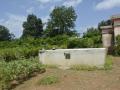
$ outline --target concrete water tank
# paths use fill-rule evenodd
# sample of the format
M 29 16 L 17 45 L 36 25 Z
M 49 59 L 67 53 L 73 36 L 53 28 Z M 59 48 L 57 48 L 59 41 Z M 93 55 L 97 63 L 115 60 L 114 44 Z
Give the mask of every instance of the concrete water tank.
M 63 69 L 67 69 L 74 65 L 82 65 L 94 67 L 94 66 L 99 67 L 99 68 L 104 67 L 106 55 L 106 49 L 104 48 L 82 48 L 78 49 L 64 49 L 48 50 L 43 50 L 45 51 L 41 50 L 43 51 L 40 50 L 39 57 L 39 59 L 42 64 L 49 65 L 55 65 L 60 68 Z

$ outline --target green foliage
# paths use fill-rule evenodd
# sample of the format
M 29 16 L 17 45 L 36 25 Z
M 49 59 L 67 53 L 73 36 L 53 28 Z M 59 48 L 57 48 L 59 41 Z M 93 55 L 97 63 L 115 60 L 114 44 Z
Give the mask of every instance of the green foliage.
M 8 29 L 4 26 L 0 25 L 0 41 L 12 40 L 10 39 L 12 39 L 12 35 L 14 34 L 10 34 Z
M 74 9 L 72 8 L 74 7 L 68 7 L 63 6 L 59 7 L 55 7 L 53 11 L 51 12 L 50 17 L 50 18 L 47 24 L 47 28 L 45 32 L 47 36 L 55 37 L 53 36 L 55 36 L 64 34 L 69 35 L 71 36 L 75 34 L 75 30 L 73 30 L 75 25 L 74 24 L 75 20 L 76 21 L 77 16 Z
M 16 60 L 24 58 L 29 59 L 29 58 L 38 56 L 38 52 L 40 48 L 30 47 L 32 48 L 11 48 L 1 49 L 0 54 L 0 59 L 8 62 L 9 61 Z
M 94 47 L 99 47 L 100 46 L 102 42 L 101 37 L 102 39 L 101 34 L 101 33 L 98 29 L 91 27 L 93 28 L 89 28 L 88 27 L 87 32 L 84 33 L 83 38 L 89 38 L 93 40 L 94 42 Z
M 104 69 L 107 70 L 111 70 L 113 65 L 112 56 L 107 56 L 105 66 L 104 64 Z
M 95 47 L 94 44 L 95 46 L 93 39 L 89 38 L 83 38 L 82 41 L 85 49 L 86 48 L 91 48 Z
M 116 38 L 116 44 L 113 48 L 113 50 L 112 54 L 116 56 L 120 56 L 120 36 L 119 34 Z
M 116 56 L 120 56 L 120 45 L 116 46 L 114 46 L 113 49 L 113 53 L 112 54 Z
M 33 74 L 38 73 L 44 70 L 43 66 L 38 62 L 31 60 L 19 60 L 17 61 L 6 62 L 4 61 L 0 62 L 0 77 L 1 81 L 0 81 L 2 85 L 3 89 L 4 90 L 6 88 L 10 88 L 12 83 L 12 81 L 17 81 L 19 84 L 22 80 L 23 81 L 32 76 Z
M 105 20 L 101 21 L 98 25 L 98 29 L 101 33 L 101 28 L 99 27 L 104 26 L 110 25 L 114 24 L 110 21 L 112 20 L 108 20 L 104 21 Z
M 100 35 L 100 33 L 98 29 L 92 27 L 90 28 L 87 29 L 87 32 L 84 33 L 83 38 L 88 37 L 93 37 L 99 35 Z
M 58 68 L 57 65 L 44 65 L 45 68 L 54 68 L 52 69 Z
M 71 38 L 68 42 L 67 48 L 82 48 L 83 46 L 82 40 L 79 38 Z
M 73 67 L 72 65 L 70 69 L 73 70 L 77 70 L 78 71 L 83 70 L 90 71 L 97 70 L 97 67 L 93 66 L 95 67 L 84 65 L 73 65 Z
M 94 41 L 90 38 L 71 38 L 68 42 L 68 46 L 66 47 L 71 48 L 90 48 L 94 47 Z
M 37 38 L 42 36 L 43 31 L 43 27 L 42 20 L 41 19 L 36 17 L 36 16 L 32 14 L 33 15 L 28 15 L 27 20 L 27 21 L 23 23 L 23 28 L 24 28 L 22 37 L 27 37 L 31 36 Z
M 119 47 L 120 43 L 120 36 L 119 34 L 116 38 L 116 45 L 118 45 Z
M 38 83 L 38 84 L 43 85 L 49 85 L 57 83 L 59 80 L 60 79 L 56 76 L 52 75 L 50 76 L 46 76 L 41 79 Z

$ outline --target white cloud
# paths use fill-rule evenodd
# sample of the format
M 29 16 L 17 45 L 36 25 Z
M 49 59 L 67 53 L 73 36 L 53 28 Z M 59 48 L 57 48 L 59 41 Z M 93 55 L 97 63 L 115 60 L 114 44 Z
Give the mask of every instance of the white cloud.
M 47 24 L 49 17 L 50 19 L 49 15 L 42 17 L 42 19 L 44 26 L 43 28 L 45 29 L 46 27 L 46 22 Z
M 51 2 L 58 2 L 63 0 L 36 0 L 43 4 Z
M 15 34 L 16 37 L 20 37 L 22 34 L 22 30 L 23 30 L 22 26 L 23 22 L 27 19 L 26 18 L 25 16 L 16 15 L 12 14 L 8 14 L 8 19 L 5 20 L 5 19 L 0 20 L 0 24 L 5 26 L 11 31 L 9 32 Z
M 49 17 L 49 15 L 42 17 L 43 24 L 44 23 L 46 23 L 48 21 Z
M 98 10 L 102 10 L 109 9 L 116 7 L 120 7 L 120 0 L 104 0 L 102 1 L 96 5 L 96 9 Z
M 55 6 L 51 6 L 49 10 L 49 12 L 52 12 L 54 10 Z
M 34 13 L 35 9 L 34 7 L 31 7 L 29 8 L 25 11 L 29 14 L 30 14 Z
M 39 1 L 41 3 L 47 3 L 51 1 L 52 0 L 36 0 Z
M 70 7 L 68 6 L 73 6 L 73 7 L 78 5 L 84 0 L 67 0 L 62 4 L 64 5 Z

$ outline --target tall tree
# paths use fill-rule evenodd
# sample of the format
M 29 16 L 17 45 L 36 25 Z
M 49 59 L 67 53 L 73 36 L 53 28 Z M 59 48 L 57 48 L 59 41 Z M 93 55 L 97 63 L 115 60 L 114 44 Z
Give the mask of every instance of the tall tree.
M 10 34 L 8 28 L 7 28 L 4 26 L 0 25 L 0 41 L 11 40 L 12 36 L 12 34 Z
M 102 40 L 101 42 L 101 32 L 96 28 L 90 27 L 92 28 L 88 28 L 87 30 L 88 31 L 83 34 L 83 38 L 91 38 L 93 40 L 95 45 L 100 44 L 101 44 Z
M 63 6 L 59 7 L 55 7 L 53 11 L 51 12 L 49 22 L 48 20 L 46 32 L 48 36 L 54 36 L 64 34 L 68 35 L 72 35 L 75 34 L 75 30 L 74 29 L 75 23 L 77 16 L 74 9 L 72 8 L 74 7 L 68 7 Z
M 23 23 L 23 33 L 22 37 L 32 36 L 33 37 L 37 38 L 42 36 L 43 31 L 43 27 L 42 20 L 41 19 L 36 17 L 35 15 L 31 14 L 32 15 L 28 15 L 27 20 L 27 21 Z

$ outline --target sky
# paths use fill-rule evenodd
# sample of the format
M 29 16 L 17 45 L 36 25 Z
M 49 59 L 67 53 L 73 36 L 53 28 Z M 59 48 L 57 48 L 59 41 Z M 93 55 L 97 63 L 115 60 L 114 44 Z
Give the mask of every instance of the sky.
M 68 7 L 71 6 L 73 6 L 75 10 L 77 15 L 77 19 L 75 23 L 76 23 L 75 29 L 80 33 L 82 33 L 86 31 L 88 27 L 97 27 L 97 26 L 100 21 L 109 19 L 111 15 L 120 14 L 120 0 L 0 0 L 0 25 L 4 25 L 5 26 L 10 30 L 10 33 L 13 33 L 18 39 L 22 34 L 23 30 L 22 25 L 25 20 L 26 22 L 27 15 L 30 14 L 34 14 L 38 17 L 41 18 L 44 23 L 49 19 L 49 15 L 52 10 L 53 10 L 55 6 L 60 6 L 64 5 Z

